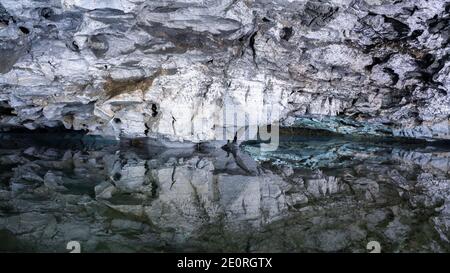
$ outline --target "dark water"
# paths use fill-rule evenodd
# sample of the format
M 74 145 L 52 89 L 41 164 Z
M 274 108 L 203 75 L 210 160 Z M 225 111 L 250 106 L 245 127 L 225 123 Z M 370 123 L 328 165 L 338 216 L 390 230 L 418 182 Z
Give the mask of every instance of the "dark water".
M 239 150 L 164 150 L 143 145 L 122 143 L 75 135 L 4 135 L 0 136 L 0 250 L 26 252 L 66 252 L 67 243 L 74 240 L 80 242 L 83 252 L 171 252 L 175 251 L 226 252 L 367 252 L 366 246 L 369 241 L 378 241 L 385 252 L 448 252 L 450 233 L 450 150 L 447 146 L 405 145 L 379 141 L 371 142 L 354 141 L 341 138 L 300 138 L 283 140 L 279 149 L 273 152 L 260 152 L 257 144 L 244 146 Z

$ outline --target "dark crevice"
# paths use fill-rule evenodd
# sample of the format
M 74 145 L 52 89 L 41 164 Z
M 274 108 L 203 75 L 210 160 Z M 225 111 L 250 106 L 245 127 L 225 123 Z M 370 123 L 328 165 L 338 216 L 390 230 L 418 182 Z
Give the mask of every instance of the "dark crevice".
M 249 46 L 252 51 L 252 56 L 255 63 L 256 63 L 256 57 L 255 42 L 255 38 L 257 34 L 257 31 L 255 31 L 250 37 L 249 42 Z
M 450 54 L 446 54 L 446 55 L 442 57 L 442 58 L 438 60 L 433 62 L 428 68 L 431 74 L 435 75 L 436 74 L 441 70 L 443 69 L 447 61 L 449 60 Z
M 77 45 L 76 41 L 72 41 L 66 44 L 66 46 L 71 50 L 75 52 L 79 52 L 80 50 L 78 44 Z
M 293 34 L 293 28 L 291 27 L 285 27 L 283 28 L 282 28 L 281 32 L 280 37 L 282 40 L 289 41 L 290 37 L 291 38 Z
M 145 123 L 144 124 L 144 125 L 146 129 L 145 128 L 144 133 L 147 137 L 150 130 L 149 126 Z
M 83 135 L 87 133 L 87 130 L 78 130 L 68 129 L 64 127 L 65 126 L 61 124 L 60 126 L 50 127 L 41 127 L 31 130 L 27 128 L 21 127 L 2 128 L 0 131 L 2 132 L 15 133 L 39 134 L 46 133 L 58 133 L 70 135 L 74 134 L 77 135 Z
M 393 69 L 386 67 L 382 69 L 384 70 L 383 71 L 388 74 L 389 74 L 390 77 L 392 81 L 392 85 L 396 85 L 399 80 L 399 76 Z
M 28 28 L 21 26 L 20 25 L 19 30 L 24 34 L 29 34 L 30 32 Z
M 410 16 L 413 16 L 415 12 L 419 10 L 419 9 L 415 4 L 412 8 L 410 7 L 404 7 L 403 10 L 407 13 L 409 13 L 406 15 Z
M 156 104 L 152 104 L 151 108 L 152 112 L 152 117 L 156 117 L 158 115 L 157 106 Z
M 433 84 L 433 75 L 428 72 L 424 71 L 412 71 L 414 72 L 409 72 L 405 74 L 406 78 L 414 78 L 419 80 L 427 84 Z
M 16 116 L 18 115 L 14 112 L 14 108 L 10 107 L 10 105 L 9 104 L 4 102 L 0 102 L 0 116 Z
M 384 15 L 384 20 L 385 22 L 390 24 L 397 33 L 399 38 L 404 37 L 408 35 L 410 31 L 410 27 L 406 24 L 400 21 L 390 17 L 388 17 Z
M 15 20 L 13 18 L 4 7 L 0 2 L 0 23 L 3 23 L 5 25 L 9 25 L 9 21 L 11 20 Z
M 431 54 L 427 53 L 429 54 L 425 54 L 422 59 L 418 60 L 417 61 L 418 66 L 423 69 L 425 69 L 427 68 L 435 62 L 435 57 Z
M 46 19 L 50 19 L 54 14 L 53 10 L 51 8 L 45 7 L 41 9 L 39 13 L 40 15 L 41 16 Z
M 324 3 L 320 1 L 310 1 L 312 0 L 306 2 L 305 8 L 303 13 L 298 15 L 298 17 L 304 25 L 308 26 L 314 30 L 319 29 L 325 26 L 332 20 L 335 18 L 339 10 L 339 7 L 334 7 L 328 3 Z
M 120 173 L 116 173 L 113 175 L 113 179 L 116 181 L 119 181 L 121 179 L 122 175 Z
M 420 80 L 427 84 L 429 84 L 437 88 L 442 85 L 442 83 L 433 81 L 434 76 L 439 73 L 440 70 L 444 68 L 445 64 L 449 57 L 449 55 L 445 55 L 440 60 L 436 60 L 434 55 L 428 54 L 418 61 L 418 64 L 421 69 L 422 70 L 409 72 L 405 74 L 409 78 L 415 78 Z
M 439 15 L 435 15 L 432 19 L 430 19 L 427 21 L 428 27 L 429 32 L 434 34 L 437 33 L 441 33 L 444 29 L 448 29 L 450 24 L 450 17 L 446 16 L 441 18 L 437 16 Z
M 172 116 L 172 125 L 173 133 L 176 134 L 175 124 L 176 120 L 175 117 Z
M 423 34 L 424 30 L 422 29 L 417 29 L 415 30 L 414 30 L 408 38 L 411 40 L 413 40 L 417 38 Z
M 372 71 L 373 67 L 377 65 L 385 63 L 389 60 L 392 55 L 393 54 L 388 54 L 382 57 L 373 57 L 373 59 L 372 64 L 369 65 L 365 67 L 369 72 Z

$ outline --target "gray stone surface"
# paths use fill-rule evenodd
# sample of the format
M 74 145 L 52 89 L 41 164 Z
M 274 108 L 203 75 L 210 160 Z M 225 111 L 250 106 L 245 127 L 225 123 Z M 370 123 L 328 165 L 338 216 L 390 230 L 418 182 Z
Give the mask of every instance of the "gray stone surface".
M 199 142 L 214 139 L 216 131 L 230 125 L 220 120 L 220 112 L 234 107 L 252 117 L 265 117 L 271 115 L 270 119 L 251 121 L 259 124 L 280 120 L 282 125 L 323 128 L 345 133 L 382 134 L 433 139 L 449 139 L 450 86 L 449 43 L 449 4 L 443 0 L 414 0 L 402 1 L 380 0 L 293 0 L 256 1 L 252 0 L 183 0 L 155 1 L 133 0 L 90 1 L 84 0 L 0 0 L 0 126 L 2 130 L 21 128 L 63 127 L 106 136 L 147 137 L 167 136 L 170 140 Z

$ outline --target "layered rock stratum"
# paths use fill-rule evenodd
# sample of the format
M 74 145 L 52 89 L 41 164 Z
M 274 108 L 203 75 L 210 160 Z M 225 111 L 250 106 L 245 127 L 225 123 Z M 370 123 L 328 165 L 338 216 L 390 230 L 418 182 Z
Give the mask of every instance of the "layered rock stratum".
M 75 130 L 85 130 L 91 134 L 119 137 L 167 137 L 172 140 L 200 142 L 215 139 L 217 130 L 230 127 L 230 122 L 221 120 L 221 114 L 228 109 L 237 109 L 251 125 L 279 122 L 283 126 L 294 126 L 332 130 L 337 132 L 402 136 L 431 139 L 449 139 L 450 95 L 449 34 L 450 4 L 443 0 L 305 0 L 180 0 L 176 1 L 108 0 L 91 1 L 85 0 L 0 0 L 0 128 L 5 131 L 21 128 L 31 129 L 63 127 Z M 238 121 L 234 128 L 246 126 Z

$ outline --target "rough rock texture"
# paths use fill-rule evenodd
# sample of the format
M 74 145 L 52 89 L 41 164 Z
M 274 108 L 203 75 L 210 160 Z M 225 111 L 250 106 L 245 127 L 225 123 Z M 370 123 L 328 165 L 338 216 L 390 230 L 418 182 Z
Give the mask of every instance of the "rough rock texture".
M 379 241 L 383 252 L 448 252 L 450 248 L 450 154 L 448 150 L 431 147 L 408 147 L 351 142 L 340 139 L 303 140 L 299 142 L 283 142 L 278 151 L 262 154 L 253 146 L 245 146 L 261 164 L 252 165 L 252 159 L 242 152 L 230 153 L 220 150 L 205 151 L 185 150 L 159 150 L 100 142 L 94 139 L 74 139 L 48 136 L 44 138 L 12 136 L 0 138 L 0 251 L 36 251 L 65 252 L 67 241 L 76 240 L 80 242 L 83 252 L 202 251 L 237 252 L 328 252 L 332 251 L 365 252 L 367 243 L 373 240 Z
M 220 114 L 231 109 L 248 114 L 250 124 L 263 124 L 280 120 L 282 125 L 325 128 L 345 133 L 382 134 L 433 139 L 449 139 L 450 85 L 449 38 L 450 4 L 443 0 L 329 0 L 325 1 L 263 0 L 180 0 L 176 1 L 108 0 L 91 1 L 85 0 L 0 0 L 0 128 L 4 130 L 19 128 L 63 127 L 107 136 L 146 137 L 166 136 L 173 140 L 205 141 L 214 139 L 222 128 L 229 128 L 232 124 L 222 119 Z M 241 120 L 236 127 L 246 125 Z

